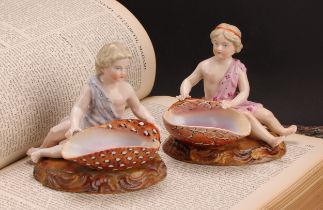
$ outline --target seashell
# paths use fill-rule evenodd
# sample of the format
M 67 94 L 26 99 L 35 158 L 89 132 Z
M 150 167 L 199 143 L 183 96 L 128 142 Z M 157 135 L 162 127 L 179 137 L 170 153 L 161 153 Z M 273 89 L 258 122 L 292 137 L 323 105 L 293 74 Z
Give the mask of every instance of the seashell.
M 209 101 L 202 99 L 187 99 L 185 100 L 176 102 L 164 113 L 163 118 L 164 125 L 170 134 L 178 140 L 200 145 L 222 145 L 230 143 L 249 135 L 251 131 L 251 126 L 249 121 L 243 113 L 233 109 L 222 109 L 219 102 L 215 101 Z
M 63 146 L 62 153 L 63 158 L 68 160 L 75 161 L 79 164 L 98 170 L 106 169 L 111 170 L 123 170 L 129 167 L 139 167 L 143 164 L 152 160 L 146 154 L 147 150 L 150 154 L 154 154 L 153 159 L 157 156 L 157 152 L 160 146 L 160 134 L 153 131 L 159 130 L 152 124 L 134 119 L 129 120 L 115 120 L 111 121 L 107 124 L 95 127 L 88 128 L 72 136 Z M 139 132 L 132 132 L 134 128 Z M 145 135 L 148 131 L 150 135 Z

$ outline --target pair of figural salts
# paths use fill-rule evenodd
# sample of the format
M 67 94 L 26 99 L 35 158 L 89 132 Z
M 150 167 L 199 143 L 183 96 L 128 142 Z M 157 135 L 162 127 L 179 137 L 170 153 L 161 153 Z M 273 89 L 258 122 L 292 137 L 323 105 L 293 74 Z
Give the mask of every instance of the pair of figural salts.
M 124 170 L 141 167 L 156 158 L 161 143 L 159 129 L 152 116 L 139 101 L 132 87 L 126 80 L 131 57 L 129 50 L 122 44 L 118 42 L 113 42 L 102 47 L 97 55 L 95 63 L 97 74 L 91 77 L 82 90 L 72 109 L 71 114 L 51 129 L 39 148 L 30 148 L 27 153 L 36 164 L 43 157 L 62 158 L 73 161 L 83 166 L 98 170 Z M 242 49 L 241 32 L 236 26 L 222 23 L 211 32 L 210 36 L 213 47 L 213 56 L 199 63 L 196 68 L 182 83 L 180 90 L 179 101 L 172 105 L 163 116 L 164 125 L 173 138 L 185 144 L 200 146 L 206 148 L 223 146 L 238 142 L 248 136 L 262 140 L 270 149 L 282 144 L 284 137 L 296 132 L 296 125 L 284 128 L 271 112 L 261 104 L 253 102 L 247 100 L 250 90 L 245 67 L 240 61 L 231 57 Z M 202 80 L 204 81 L 204 91 L 205 95 L 203 99 L 192 99 L 189 94 L 193 86 Z M 121 119 L 127 105 L 139 119 Z M 266 128 L 270 129 L 270 133 Z

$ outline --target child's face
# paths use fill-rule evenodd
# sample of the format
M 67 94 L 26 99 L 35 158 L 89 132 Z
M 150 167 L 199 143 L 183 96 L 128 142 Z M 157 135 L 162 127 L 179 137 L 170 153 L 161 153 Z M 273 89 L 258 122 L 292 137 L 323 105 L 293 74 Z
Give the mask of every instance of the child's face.
M 220 35 L 216 37 L 212 40 L 213 46 L 213 52 L 216 58 L 220 60 L 225 60 L 223 59 L 231 58 L 232 56 L 235 52 L 235 48 L 231 41 L 227 40 L 221 33 Z
M 112 79 L 113 80 L 117 81 L 119 80 L 123 80 L 127 78 L 130 61 L 128 58 L 124 58 L 126 59 L 121 59 L 117 60 L 109 67 L 104 68 L 102 72 L 103 72 L 104 75 Z

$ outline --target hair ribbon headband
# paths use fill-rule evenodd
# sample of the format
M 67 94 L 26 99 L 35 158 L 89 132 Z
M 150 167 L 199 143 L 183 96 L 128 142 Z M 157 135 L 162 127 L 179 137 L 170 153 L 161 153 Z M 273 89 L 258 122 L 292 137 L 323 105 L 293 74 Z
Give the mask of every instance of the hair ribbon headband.
M 231 29 L 220 26 L 218 26 L 214 29 L 221 29 L 232 32 L 232 33 L 238 37 L 240 40 L 241 38 L 241 37 L 238 33 Z

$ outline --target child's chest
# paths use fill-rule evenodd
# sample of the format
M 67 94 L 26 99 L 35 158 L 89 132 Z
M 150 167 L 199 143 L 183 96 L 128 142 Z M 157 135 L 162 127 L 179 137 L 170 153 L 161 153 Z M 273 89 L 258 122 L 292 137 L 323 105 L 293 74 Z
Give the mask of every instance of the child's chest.
M 113 89 L 111 90 L 106 91 L 105 89 L 105 94 L 109 100 L 114 106 L 114 107 L 123 106 L 126 104 L 127 97 L 125 93 L 124 93 L 119 89 Z
M 225 67 L 220 67 L 216 68 L 208 68 L 204 69 L 203 74 L 203 78 L 205 81 L 205 82 L 213 84 L 217 84 L 221 82 L 225 76 L 227 72 L 227 68 Z

